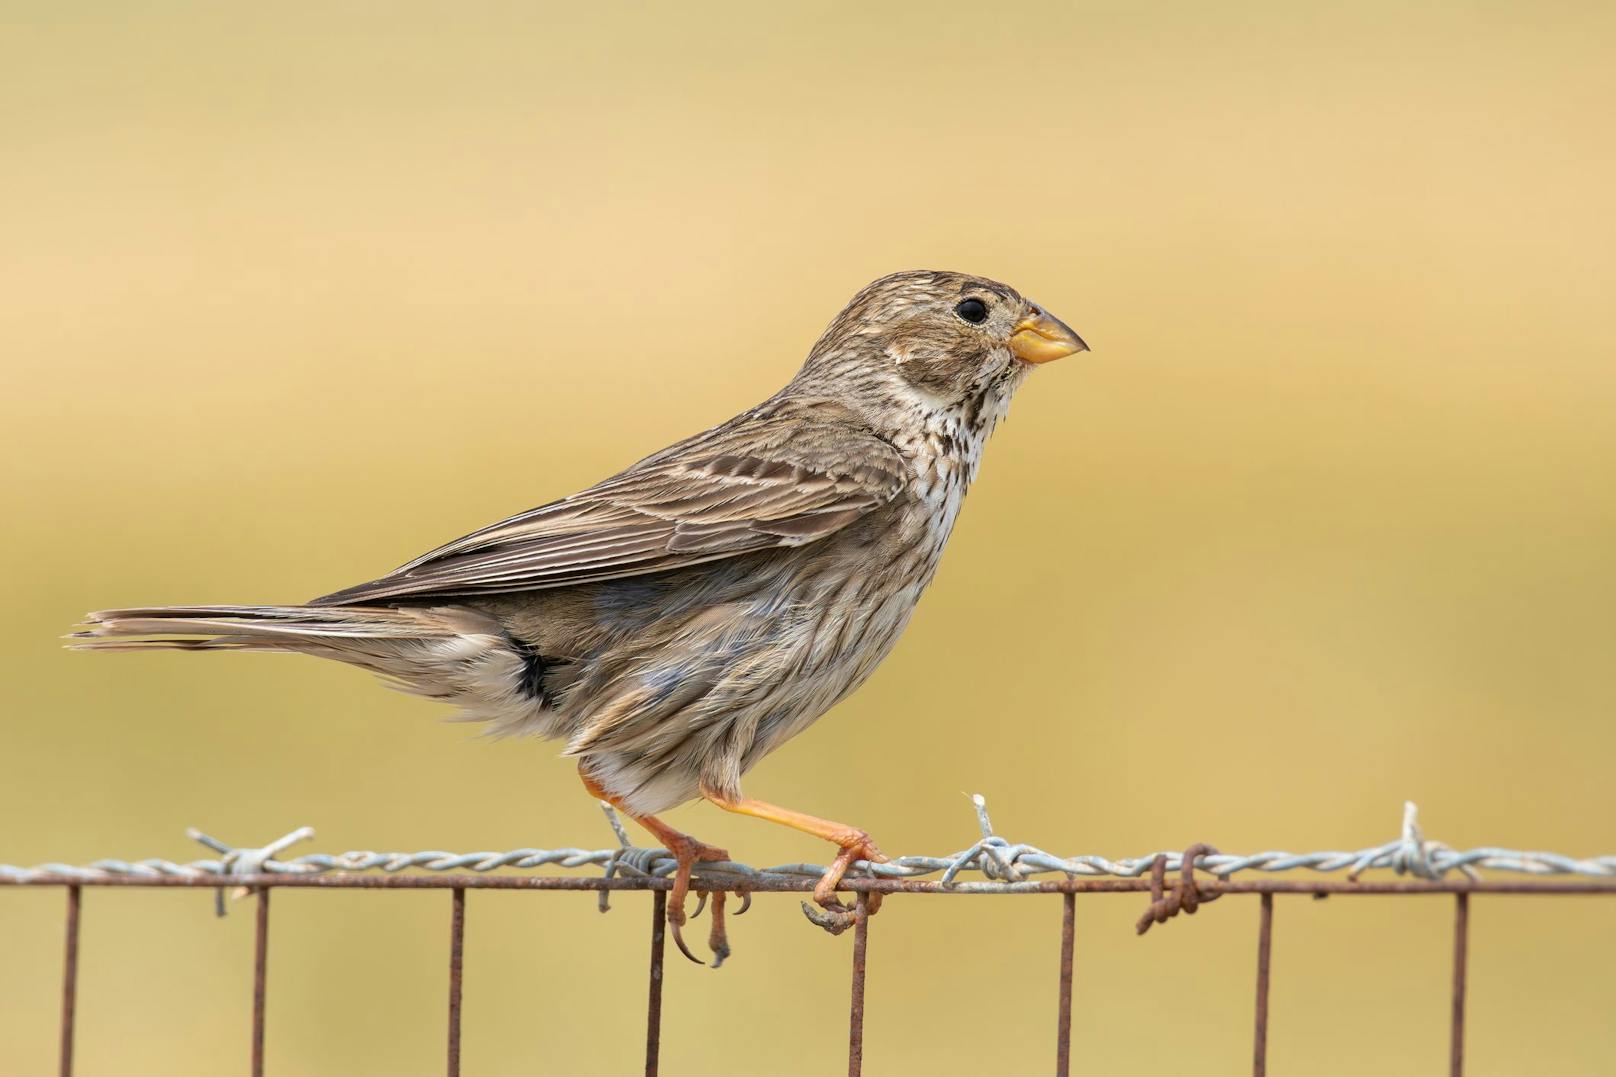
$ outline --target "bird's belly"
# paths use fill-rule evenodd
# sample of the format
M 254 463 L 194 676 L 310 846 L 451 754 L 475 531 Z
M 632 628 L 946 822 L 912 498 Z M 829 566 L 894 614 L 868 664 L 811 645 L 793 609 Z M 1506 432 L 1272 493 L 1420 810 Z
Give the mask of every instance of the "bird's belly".
M 710 589 L 681 616 L 660 618 L 588 663 L 590 669 L 567 691 L 568 754 L 578 755 L 607 789 L 640 811 L 656 811 L 695 797 L 703 786 L 739 795 L 740 776 L 764 756 L 809 725 L 861 684 L 892 649 L 935 567 L 936 552 L 930 543 L 905 544 L 894 557 L 881 554 L 893 548 L 849 543 L 794 551 L 759 560 L 731 587 Z

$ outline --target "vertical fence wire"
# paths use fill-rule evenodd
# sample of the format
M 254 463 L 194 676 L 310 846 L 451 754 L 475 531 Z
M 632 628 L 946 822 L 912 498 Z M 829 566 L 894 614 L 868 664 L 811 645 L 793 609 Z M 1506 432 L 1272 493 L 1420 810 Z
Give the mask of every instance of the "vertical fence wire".
M 1253 1077 L 1265 1077 L 1266 1073 L 1269 1009 L 1270 969 L 1273 911 L 1273 894 L 1264 892 L 1261 897 L 1257 961 L 1257 973 L 1253 1062 Z
M 868 938 L 868 894 L 862 891 L 857 894 L 855 914 L 855 933 L 853 949 L 849 1041 L 849 1056 L 848 1071 L 849 1077 L 861 1077 L 863 1056 L 863 1030 L 865 1006 L 865 988 Z
M 1059 967 L 1059 992 L 1057 1026 L 1057 1050 L 1056 1077 L 1070 1077 L 1070 1052 L 1072 1013 L 1072 996 L 1075 938 L 1075 894 L 1066 892 L 1063 897 L 1062 930 Z
M 59 1066 L 59 1077 L 71 1077 L 73 1066 L 81 902 L 81 886 L 72 885 L 67 888 L 67 898 L 64 931 L 65 937 L 60 1029 Z
M 1455 907 L 1450 1046 L 1450 1077 L 1462 1077 L 1464 1066 L 1464 1034 L 1467 976 L 1469 895 L 1461 892 L 1456 895 Z
M 662 1000 L 663 986 L 667 892 L 659 889 L 653 892 L 647 1019 L 645 1077 L 657 1077 L 659 1066 Z
M 265 1020 L 267 961 L 270 887 L 260 887 L 257 892 L 257 900 L 255 920 L 255 945 L 251 1042 L 251 1077 L 263 1077 L 265 1060 Z
M 452 890 L 450 941 L 448 1018 L 447 1053 L 447 1072 L 450 1077 L 460 1077 L 463 957 L 465 912 L 465 888 L 457 887 Z

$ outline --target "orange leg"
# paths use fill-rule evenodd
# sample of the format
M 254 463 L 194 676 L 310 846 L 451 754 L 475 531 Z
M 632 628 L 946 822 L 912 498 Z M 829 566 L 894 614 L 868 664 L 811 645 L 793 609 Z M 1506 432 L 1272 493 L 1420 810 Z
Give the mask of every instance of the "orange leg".
M 871 862 L 887 862 L 889 858 L 875 845 L 867 832 L 854 827 L 750 798 L 731 798 L 711 789 L 703 788 L 703 796 L 725 810 L 784 825 L 834 843 L 841 850 L 813 890 L 814 901 L 835 914 L 829 922 L 809 911 L 811 919 L 838 934 L 852 921 L 846 917 L 850 910 L 836 898 L 835 891 L 853 861 L 861 859 Z M 881 894 L 871 893 L 867 901 L 869 912 L 874 913 L 879 907 Z
M 586 772 L 581 763 L 579 770 L 580 779 L 591 796 L 610 804 L 651 833 L 675 858 L 677 867 L 667 909 L 667 918 L 676 945 L 687 958 L 698 963 L 703 963 L 694 956 L 682 938 L 681 929 L 687 920 L 685 908 L 694 863 L 725 861 L 730 858 L 726 850 L 702 842 L 670 826 L 654 816 L 636 813 L 608 793 Z M 715 956 L 713 967 L 718 967 L 729 954 L 723 919 L 723 892 L 715 892 L 713 900 L 713 925 L 709 941 Z

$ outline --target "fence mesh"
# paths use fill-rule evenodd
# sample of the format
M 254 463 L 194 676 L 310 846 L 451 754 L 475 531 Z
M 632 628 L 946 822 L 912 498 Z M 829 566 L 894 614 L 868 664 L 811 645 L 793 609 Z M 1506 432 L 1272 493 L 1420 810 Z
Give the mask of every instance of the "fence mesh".
M 1463 1075 L 1469 908 L 1472 894 L 1503 893 L 1616 895 L 1616 855 L 1577 857 L 1555 852 L 1485 846 L 1461 851 L 1423 836 L 1414 804 L 1406 804 L 1400 833 L 1394 840 L 1356 850 L 1225 854 L 1206 844 L 1118 859 L 1094 855 L 1062 857 L 995 834 L 983 797 L 972 797 L 980 838 L 946 856 L 903 856 L 886 863 L 855 862 L 839 889 L 855 894 L 848 1050 L 848 1074 L 862 1074 L 865 988 L 875 894 L 1061 894 L 1063 903 L 1058 958 L 1056 1073 L 1065 1077 L 1070 1070 L 1075 900 L 1078 893 L 1137 891 L 1150 895 L 1136 926 L 1139 932 L 1230 894 L 1260 895 L 1252 1073 L 1267 1073 L 1268 1008 L 1275 894 L 1452 894 L 1454 902 L 1449 1074 Z M 0 866 L 0 887 L 60 886 L 66 890 L 59 1074 L 71 1077 L 77 1015 L 77 974 L 83 887 L 214 888 L 222 915 L 226 891 L 256 897 L 250 1073 L 263 1077 L 270 892 L 279 887 L 451 890 L 447 1066 L 450 1077 L 460 1074 L 463 950 L 467 889 L 597 890 L 603 912 L 611 891 L 652 890 L 645 1073 L 659 1072 L 667 893 L 677 866 L 667 850 L 634 847 L 610 806 L 602 805 L 618 844 L 604 849 L 560 848 L 456 853 L 439 850 L 283 855 L 293 844 L 313 838 L 313 828 L 299 827 L 262 846 L 235 847 L 194 829 L 188 835 L 218 855 L 181 862 L 159 858 Z M 701 898 L 727 893 L 808 892 L 826 868 L 799 862 L 761 868 L 725 861 L 700 864 L 692 885 Z M 537 874 L 536 868 L 602 868 L 588 875 Z M 1389 871 L 1393 878 L 1364 879 L 1370 871 Z

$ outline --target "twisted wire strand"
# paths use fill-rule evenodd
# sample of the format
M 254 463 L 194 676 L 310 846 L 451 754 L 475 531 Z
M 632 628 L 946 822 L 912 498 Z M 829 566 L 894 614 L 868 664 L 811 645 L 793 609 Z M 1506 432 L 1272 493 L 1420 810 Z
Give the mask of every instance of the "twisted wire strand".
M 420 870 L 433 872 L 600 867 L 608 874 L 668 877 L 677 866 L 667 849 L 634 848 L 610 807 L 603 805 L 620 845 L 607 849 L 558 848 L 458 853 L 436 850 L 409 852 L 351 851 L 334 855 L 317 853 L 283 859 L 278 855 L 294 843 L 315 837 L 312 827 L 300 827 L 263 846 L 234 847 L 193 828 L 186 834 L 221 855 L 179 863 L 157 857 L 132 861 L 104 858 L 82 866 L 51 862 L 25 867 L 0 863 L 0 877 L 20 883 L 44 879 L 90 880 L 115 876 L 214 876 Z M 1489 846 L 1460 851 L 1422 836 L 1414 803 L 1405 803 L 1402 833 L 1397 839 L 1361 850 L 1300 853 L 1268 851 L 1245 855 L 1215 853 L 1196 856 L 1193 867 L 1225 879 L 1242 872 L 1276 873 L 1306 869 L 1323 874 L 1345 870 L 1350 880 L 1367 870 L 1386 869 L 1434 881 L 1455 870 L 1475 879 L 1477 869 L 1540 876 L 1616 877 L 1616 855 L 1579 858 L 1553 852 L 1516 850 Z M 1138 878 L 1150 872 L 1157 857 L 1163 855 L 1167 872 L 1181 870 L 1183 852 L 1167 850 L 1114 860 L 1096 855 L 1059 857 L 1030 844 L 1014 843 L 994 833 L 982 796 L 973 796 L 981 838 L 966 849 L 948 856 L 903 856 L 886 863 L 854 862 L 852 873 L 880 879 L 913 879 L 940 873 L 943 884 L 961 884 L 961 874 L 974 871 L 993 883 L 1016 884 L 1038 874 L 1057 873 L 1070 877 Z M 733 887 L 750 881 L 817 879 L 827 869 L 821 864 L 793 863 L 757 868 L 734 861 L 701 863 L 696 877 Z

